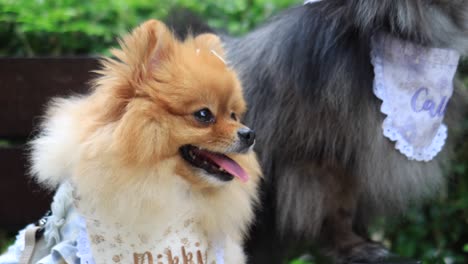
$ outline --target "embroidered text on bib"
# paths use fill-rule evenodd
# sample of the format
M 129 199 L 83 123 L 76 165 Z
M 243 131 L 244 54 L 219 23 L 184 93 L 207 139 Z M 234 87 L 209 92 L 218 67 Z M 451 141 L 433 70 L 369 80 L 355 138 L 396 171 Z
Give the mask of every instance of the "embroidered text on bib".
M 178 217 L 175 217 L 173 222 L 169 223 L 164 227 L 159 226 L 144 233 L 138 232 L 131 226 L 125 226 L 119 223 L 109 224 L 104 224 L 93 216 L 95 211 L 77 203 L 82 219 L 80 225 L 82 225 L 80 233 L 77 240 L 78 255 L 81 260 L 81 264 L 97 264 L 120 263 L 143 264 L 223 264 L 223 245 L 221 241 L 217 241 L 208 237 L 207 233 L 203 231 L 200 225 L 194 218 L 190 217 L 190 212 L 181 213 Z

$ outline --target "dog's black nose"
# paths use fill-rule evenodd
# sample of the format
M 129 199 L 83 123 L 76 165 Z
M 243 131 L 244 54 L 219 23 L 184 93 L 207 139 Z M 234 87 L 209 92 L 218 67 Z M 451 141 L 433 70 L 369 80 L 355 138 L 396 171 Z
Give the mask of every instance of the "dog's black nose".
M 255 132 L 249 128 L 245 127 L 238 130 L 238 135 L 242 143 L 248 146 L 249 147 L 254 143 L 255 139 Z

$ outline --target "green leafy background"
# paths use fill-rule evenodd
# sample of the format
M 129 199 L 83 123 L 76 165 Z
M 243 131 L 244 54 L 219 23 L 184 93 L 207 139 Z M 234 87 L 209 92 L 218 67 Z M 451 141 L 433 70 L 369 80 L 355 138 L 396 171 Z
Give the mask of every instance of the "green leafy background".
M 106 54 L 109 47 L 116 45 L 116 36 L 123 34 L 141 22 L 151 18 L 164 19 L 171 8 L 178 6 L 186 7 L 201 15 L 213 27 L 222 28 L 235 35 L 241 35 L 280 10 L 292 5 L 300 4 L 301 0 L 233 0 L 227 1 L 205 0 L 115 0 L 111 1 L 71 0 L 0 0 L 0 56 L 32 56 Z M 421 207 L 415 207 L 402 217 L 389 220 L 381 219 L 372 226 L 372 237 L 384 243 L 397 253 L 409 257 L 421 259 L 426 263 L 468 263 L 468 140 L 468 118 L 464 130 L 457 132 L 463 135 L 457 150 L 457 156 L 446 173 L 450 180 L 446 188 L 431 201 Z M 0 250 L 4 250 L 12 240 L 12 234 L 8 234 L 0 230 Z M 461 67 L 461 76 L 468 85 L 468 68 L 465 62 Z M 290 263 L 299 264 L 314 262 L 295 259 Z M 9 145 L 8 141 L 0 139 L 0 146 Z

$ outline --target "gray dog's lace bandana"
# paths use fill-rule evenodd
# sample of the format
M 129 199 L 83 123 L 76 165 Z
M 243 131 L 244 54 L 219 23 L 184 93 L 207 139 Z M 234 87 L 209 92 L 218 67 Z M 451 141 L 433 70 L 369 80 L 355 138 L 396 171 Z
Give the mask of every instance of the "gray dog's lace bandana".
M 396 142 L 396 148 L 410 160 L 425 161 L 430 161 L 440 152 L 444 145 L 447 137 L 447 128 L 443 121 L 446 108 L 453 91 L 453 82 L 460 55 L 456 51 L 452 50 L 425 47 L 401 40 L 386 34 L 381 33 L 375 35 L 372 40 L 372 63 L 374 67 L 375 76 L 373 89 L 376 96 L 382 100 L 381 112 L 387 116 L 382 124 L 384 136 Z

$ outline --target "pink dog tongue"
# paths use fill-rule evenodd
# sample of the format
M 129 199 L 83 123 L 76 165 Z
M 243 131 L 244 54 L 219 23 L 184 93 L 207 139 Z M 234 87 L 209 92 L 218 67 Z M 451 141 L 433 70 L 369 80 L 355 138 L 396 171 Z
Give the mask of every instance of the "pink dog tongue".
M 244 171 L 244 169 L 233 160 L 224 155 L 220 155 L 208 152 L 204 152 L 203 154 L 220 167 L 222 168 L 231 174 L 239 178 L 242 182 L 247 182 L 249 178 L 248 174 Z

